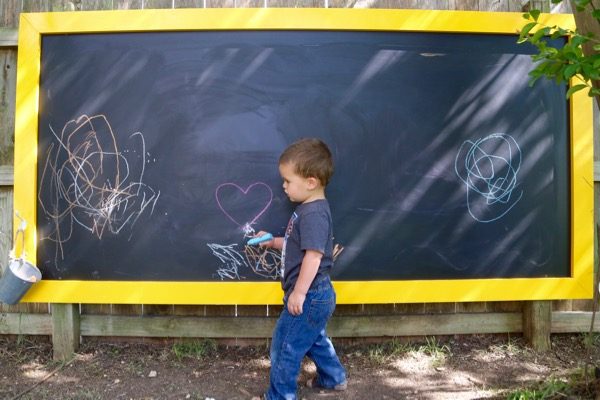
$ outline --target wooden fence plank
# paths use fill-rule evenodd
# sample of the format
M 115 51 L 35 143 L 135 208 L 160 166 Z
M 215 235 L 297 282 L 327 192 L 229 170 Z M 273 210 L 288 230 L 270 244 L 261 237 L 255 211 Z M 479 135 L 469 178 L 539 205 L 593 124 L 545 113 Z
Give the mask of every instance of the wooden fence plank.
M 525 301 L 522 314 L 523 320 L 523 334 L 525 338 L 534 349 L 538 351 L 545 351 L 549 350 L 551 345 L 550 341 L 551 325 L 551 301 Z
M 320 8 L 325 6 L 325 0 L 267 0 L 267 7 L 273 8 L 280 7 L 286 7 L 295 8 L 299 7 Z M 212 0 L 211 3 L 218 3 L 218 0 Z M 231 0 L 225 0 L 228 1 L 233 1 Z
M 583 311 L 593 311 L 594 305 L 594 300 L 592 299 L 586 300 L 578 299 L 574 299 L 576 300 L 572 300 L 572 305 L 574 310 Z
M 52 304 L 52 331 L 53 359 L 62 361 L 71 360 L 79 346 L 80 336 L 80 313 L 78 304 Z
M 508 0 L 508 10 L 506 11 L 513 12 L 522 12 L 523 10 L 523 2 L 520 0 Z
M 12 246 L 12 231 L 13 217 L 12 213 L 13 209 L 13 191 L 12 187 L 0 187 L 0 273 L 3 273 L 7 265 L 6 261 L 8 260 L 10 250 Z M 0 311 L 2 311 L 1 304 L 0 302 Z
M 262 317 L 267 316 L 267 307 L 264 305 L 241 305 L 237 307 L 236 316 L 241 317 Z
M 125 336 L 148 337 L 195 337 L 228 338 L 240 337 L 249 338 L 261 338 L 270 337 L 276 320 L 275 318 L 263 318 L 241 317 L 237 318 L 219 317 L 142 317 L 116 316 L 97 316 L 87 315 L 81 317 L 81 335 L 86 336 Z
M 449 9 L 454 10 L 463 10 L 478 11 L 479 9 L 479 0 L 449 0 Z
M 80 333 L 84 336 L 172 337 L 257 338 L 267 338 L 271 336 L 276 317 L 240 317 L 236 318 L 220 317 L 201 318 L 193 317 L 153 317 L 82 315 Z M 522 332 L 521 313 L 470 313 L 468 314 L 441 315 L 373 316 L 333 316 L 329 328 L 329 335 L 336 337 L 351 337 L 357 335 L 364 337 L 385 336 L 416 336 L 462 334 L 505 333 Z M 52 335 L 52 322 L 50 314 L 0 313 L 0 334 Z M 590 328 L 592 312 L 552 312 L 552 333 L 571 333 L 588 332 Z M 600 332 L 600 319 L 597 315 L 595 319 L 594 332 Z
M 479 10 L 483 11 L 498 12 L 502 12 L 509 11 L 509 0 L 479 0 Z
M 515 301 L 493 301 L 486 303 L 487 311 L 492 312 L 521 312 L 523 307 L 523 302 Z
M 15 29 L 6 29 L 2 28 L 1 30 L 0 28 L 0 48 L 10 47 L 9 48 L 17 47 L 18 41 L 18 31 Z
M 80 8 L 82 11 L 103 10 L 111 10 L 113 7 L 113 0 L 75 0 L 80 4 Z
M 456 311 L 457 313 L 461 313 L 486 312 L 487 310 L 487 303 L 485 302 L 467 302 L 465 303 L 456 303 Z
M 552 301 L 552 311 L 572 311 L 573 309 L 573 305 L 572 300 L 554 300 L 556 301 Z
M 18 27 L 19 19 L 19 15 L 21 11 L 22 4 L 22 0 L 4 0 L 0 2 L 0 28 L 14 28 Z
M 399 303 L 395 304 L 396 313 L 411 314 L 425 314 L 425 303 Z
M 325 0 L 328 7 L 331 8 L 354 8 L 355 4 L 358 0 Z
M 326 0 L 329 8 L 368 8 L 391 9 L 436 9 L 434 10 L 443 9 L 448 9 L 448 1 L 429 0 L 425 1 L 413 0 Z
M 234 318 L 220 317 L 197 318 L 193 317 L 141 317 L 81 315 L 81 335 L 86 336 L 184 337 L 239 338 L 265 338 L 270 337 L 276 321 L 276 317 L 238 317 Z M 521 313 L 469 313 L 471 314 L 427 315 L 333 317 L 329 324 L 328 333 L 335 337 L 381 337 L 433 335 L 505 333 L 521 332 Z
M 5 166 L 0 166 L 0 187 L 5 186 L 9 186 L 11 190 L 11 194 L 12 192 L 12 187 L 14 184 L 14 169 L 12 165 L 3 165 Z
M 555 333 L 589 332 L 591 326 L 592 312 L 569 311 L 571 312 L 552 312 L 551 319 L 552 317 L 552 332 Z M 600 315 L 597 314 L 594 319 L 594 332 L 600 332 Z
M 394 314 L 395 310 L 394 304 L 365 304 L 362 308 L 362 313 L 366 315 L 390 315 Z
M 384 316 L 335 317 L 330 321 L 328 331 L 331 336 L 340 337 L 378 337 L 442 335 L 463 334 L 472 334 L 478 331 L 482 333 L 494 333 L 521 332 L 521 313 L 500 313 L 496 314 L 480 313 L 471 313 L 469 314 L 455 314 Z
M 425 303 L 424 308 L 426 313 L 448 314 L 452 314 L 456 313 L 456 303 Z
M 336 315 L 347 316 L 360 315 L 364 313 L 364 304 L 337 304 L 335 311 Z M 271 313 L 277 311 L 270 305 L 270 315 L 276 315 Z M 278 311 L 281 312 L 281 310 Z
M 164 316 L 173 315 L 174 309 L 174 305 L 148 305 L 144 304 L 142 310 L 142 315 L 147 316 Z
M 100 315 L 110 315 L 112 312 L 112 305 L 110 304 L 81 304 L 81 314 Z
M 111 314 L 116 315 L 126 315 L 139 316 L 143 315 L 143 309 L 144 307 L 140 304 L 111 304 Z
M 236 314 L 236 306 L 228 305 L 205 305 L 205 313 L 204 315 L 209 317 L 214 316 L 229 316 L 234 317 Z
M 21 334 L 26 335 L 52 335 L 52 322 L 50 314 L 38 314 L 16 313 L 0 313 L 0 334 L 6 334 L 17 335 Z
M 234 7 L 243 8 L 250 8 L 265 7 L 265 0 L 206 0 L 205 3 L 207 8 L 236 8 Z M 296 2 L 300 2 L 313 1 L 311 0 L 286 0 L 292 3 Z M 272 1 L 274 0 L 267 0 Z M 282 0 L 280 1 L 286 1 Z
M 174 0 L 145 0 L 144 3 L 144 9 L 169 9 L 173 8 L 174 4 Z
M 199 317 L 205 316 L 205 306 L 183 305 L 174 305 L 174 316 Z M 263 316 L 267 316 L 266 312 Z
M 14 158 L 14 137 L 15 115 L 17 53 L 15 49 L 5 49 L 0 49 L 0 68 L 2 68 L 2 77 L 0 80 L 0 165 L 12 165 Z
M 57 12 L 70 11 L 74 11 L 78 10 L 76 3 L 78 3 L 74 0 L 47 0 L 48 2 L 48 11 Z
M 205 0 L 175 0 L 175 8 L 200 8 L 205 7 Z
M 42 12 L 49 11 L 49 7 L 48 2 L 47 0 L 30 0 L 26 1 L 22 1 L 22 12 Z
M 143 8 L 143 0 L 115 0 L 113 3 L 113 9 L 118 10 L 139 9 Z
M 594 161 L 594 180 L 595 182 L 599 182 L 600 180 L 600 162 L 598 161 Z

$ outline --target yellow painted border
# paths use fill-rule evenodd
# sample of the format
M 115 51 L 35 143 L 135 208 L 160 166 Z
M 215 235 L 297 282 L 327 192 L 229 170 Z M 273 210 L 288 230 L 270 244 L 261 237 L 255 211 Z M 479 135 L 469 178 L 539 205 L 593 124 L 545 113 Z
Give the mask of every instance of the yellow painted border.
M 15 146 L 15 209 L 29 222 L 36 221 L 36 191 L 37 133 L 41 39 L 43 35 L 70 33 L 177 31 L 200 30 L 342 30 L 442 32 L 515 35 L 525 23 L 520 13 L 488 13 L 463 11 L 339 9 L 179 9 L 175 10 L 149 10 L 22 14 L 19 33 Z M 592 297 L 593 255 L 593 164 L 592 101 L 583 92 L 577 92 L 570 102 L 571 138 L 571 278 L 536 278 L 335 282 L 339 303 L 401 303 L 564 299 Z M 23 302 L 156 304 L 281 304 L 282 293 L 278 282 L 184 282 L 42 281 L 30 289 Z M 572 15 L 543 15 L 538 19 L 545 24 L 574 29 L 575 25 Z M 25 249 L 29 259 L 36 260 L 35 226 L 30 226 L 27 232 Z

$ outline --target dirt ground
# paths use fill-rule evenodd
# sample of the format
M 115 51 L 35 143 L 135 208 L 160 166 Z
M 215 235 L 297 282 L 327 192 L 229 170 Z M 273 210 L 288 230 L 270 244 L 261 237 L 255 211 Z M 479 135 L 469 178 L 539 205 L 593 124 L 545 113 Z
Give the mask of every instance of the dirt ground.
M 593 378 L 594 365 L 600 365 L 600 337 L 581 334 L 552 335 L 552 350 L 542 354 L 529 349 L 520 337 L 497 335 L 427 338 L 356 344 L 334 340 L 343 363 L 348 369 L 349 384 L 346 392 L 337 393 L 314 390 L 299 384 L 299 399 L 313 400 L 354 399 L 505 399 L 512 395 L 515 399 L 542 398 L 596 398 L 595 381 L 590 377 L 588 386 L 572 383 L 575 376 L 581 379 L 586 360 Z M 67 363 L 52 362 L 52 345 L 44 338 L 0 336 L 0 399 L 151 399 L 249 399 L 262 393 L 268 382 L 269 362 L 267 345 L 245 347 L 218 345 L 214 341 L 162 342 L 153 341 L 148 343 L 86 339 L 73 360 Z M 540 382 L 550 382 L 560 390 L 552 397 L 515 397 L 515 390 L 542 387 Z M 300 382 L 304 382 L 315 373 L 315 366 L 307 360 L 303 366 Z

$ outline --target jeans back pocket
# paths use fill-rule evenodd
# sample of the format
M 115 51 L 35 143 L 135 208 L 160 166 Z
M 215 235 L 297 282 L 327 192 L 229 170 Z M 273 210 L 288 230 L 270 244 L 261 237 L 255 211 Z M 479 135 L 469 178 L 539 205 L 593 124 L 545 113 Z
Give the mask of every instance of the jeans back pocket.
M 335 307 L 335 297 L 330 295 L 325 298 L 316 298 L 311 300 L 308 314 L 307 319 L 309 324 L 314 328 L 324 328 L 327 322 L 332 315 L 334 311 Z

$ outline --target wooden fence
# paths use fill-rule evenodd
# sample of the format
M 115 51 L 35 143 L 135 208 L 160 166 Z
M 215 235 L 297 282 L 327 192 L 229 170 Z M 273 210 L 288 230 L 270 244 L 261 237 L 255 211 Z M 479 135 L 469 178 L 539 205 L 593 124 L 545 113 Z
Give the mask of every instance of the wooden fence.
M 10 306 L 0 303 L 0 334 L 52 335 L 56 358 L 67 358 L 77 346 L 80 339 L 92 336 L 127 337 L 207 337 L 233 340 L 244 339 L 264 339 L 269 337 L 281 306 L 211 306 L 88 304 L 51 304 L 29 303 Z M 494 302 L 361 305 L 339 305 L 329 330 L 332 336 L 357 338 L 490 333 L 525 333 L 536 347 L 547 346 L 548 333 L 581 332 L 590 330 L 593 301 L 564 300 L 549 302 Z M 0 81 L 0 260 L 7 260 L 12 243 L 13 203 L 13 163 L 18 14 L 24 12 L 124 9 L 219 7 L 304 7 L 407 8 L 486 11 L 521 11 L 530 8 L 540 8 L 551 12 L 550 0 L 529 2 L 510 0 L 454 0 L 424 1 L 402 0 L 3 0 L 0 4 L 0 63 L 2 70 Z M 595 109 L 595 149 L 599 148 L 596 141 L 598 136 L 598 113 Z M 600 163 L 595 163 L 594 181 L 600 181 Z M 600 318 L 596 318 L 595 330 L 600 331 Z M 598 184 L 596 183 L 595 198 L 598 205 Z M 552 11 L 566 12 L 563 4 L 562 9 Z

